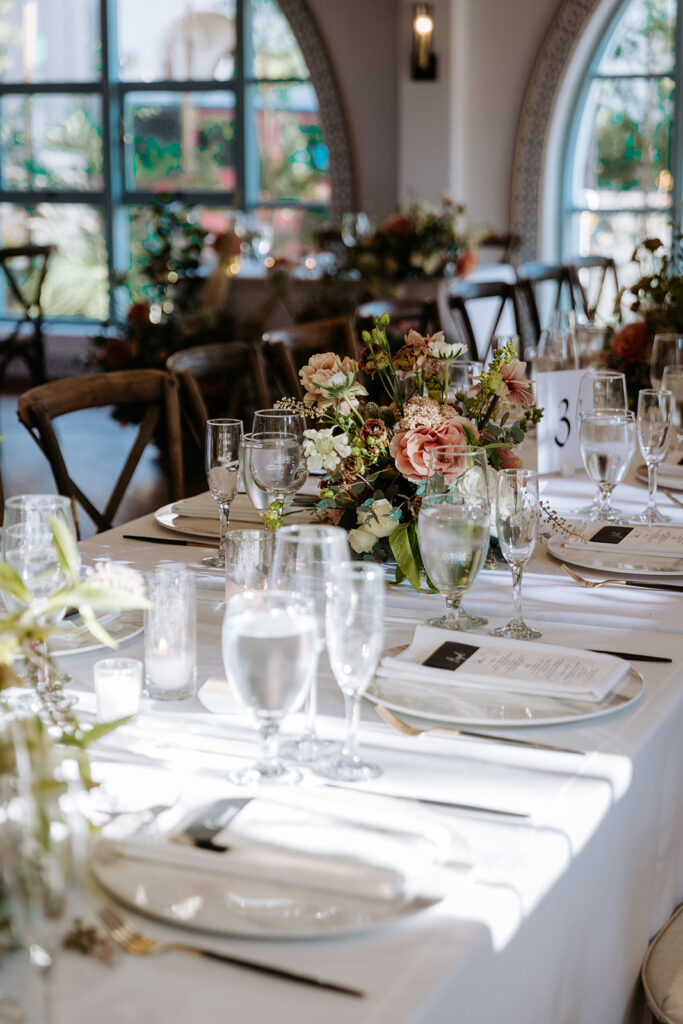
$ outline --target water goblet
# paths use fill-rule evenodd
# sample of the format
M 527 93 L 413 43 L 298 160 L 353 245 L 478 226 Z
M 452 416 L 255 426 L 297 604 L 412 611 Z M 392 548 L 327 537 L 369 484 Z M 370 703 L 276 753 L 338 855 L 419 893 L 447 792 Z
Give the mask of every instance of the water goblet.
M 614 488 L 625 476 L 635 449 L 635 418 L 633 413 L 619 409 L 599 409 L 582 416 L 579 427 L 581 454 L 587 474 L 598 488 L 598 498 L 594 508 L 586 518 L 593 520 L 603 520 L 609 522 L 621 522 L 621 513 L 612 507 L 611 499 Z
M 71 500 L 66 496 L 51 494 L 19 495 L 8 498 L 5 505 L 2 539 L 2 557 L 19 575 L 35 601 L 47 600 L 65 584 L 66 577 L 60 565 L 52 540 L 51 519 L 61 520 L 75 539 L 76 533 L 72 510 Z M 4 592 L 3 599 L 9 611 L 17 611 L 22 605 L 19 600 Z M 48 616 L 50 622 L 57 621 L 63 617 L 65 608 Z
M 300 781 L 301 773 L 284 765 L 279 755 L 279 728 L 283 719 L 303 702 L 317 658 L 317 626 L 312 600 L 299 592 L 267 590 L 246 592 L 234 595 L 228 602 L 222 628 L 222 652 L 226 675 L 240 702 L 254 714 L 259 729 L 260 753 L 256 764 L 230 774 L 231 780 L 239 784 L 259 782 L 276 783 L 294 783 Z
M 303 438 L 296 435 L 269 431 L 250 435 L 250 443 L 246 450 L 249 464 L 248 469 L 250 479 L 264 492 L 269 495 L 283 507 L 287 499 L 298 491 L 308 476 L 307 464 L 303 448 Z
M 218 553 L 202 558 L 202 563 L 218 568 L 224 568 L 225 564 L 224 543 L 229 521 L 230 506 L 237 492 L 239 476 L 240 456 L 240 441 L 243 431 L 242 420 L 219 418 L 207 420 L 205 463 L 207 479 L 211 493 L 219 507 L 220 525 Z
M 544 371 L 574 369 L 578 366 L 575 329 L 575 316 L 572 311 L 565 311 L 557 310 L 553 315 L 553 323 L 550 330 L 541 332 L 537 353 L 538 370 Z
M 300 441 L 306 428 L 306 420 L 303 413 L 288 409 L 275 408 L 271 409 L 258 410 L 254 413 L 253 426 L 252 430 L 254 434 L 265 433 L 272 433 L 297 436 Z
M 632 521 L 651 524 L 669 522 L 671 517 L 661 512 L 657 507 L 656 502 L 658 465 L 665 457 L 670 440 L 673 395 L 669 390 L 644 389 L 639 391 L 637 413 L 637 431 L 639 446 L 648 469 L 648 504 L 644 511 L 632 517 Z
M 326 644 L 326 616 L 334 568 L 350 558 L 346 532 L 338 527 L 319 524 L 304 524 L 281 527 L 277 532 L 269 585 L 281 589 L 296 589 L 312 599 L 318 628 L 317 639 L 317 657 L 324 651 Z M 305 726 L 301 738 L 283 745 L 285 756 L 302 763 L 315 762 L 334 749 L 334 745 L 321 739 L 316 730 L 317 692 L 317 658 L 312 667 L 306 706 Z
M 329 661 L 336 680 L 344 695 L 346 724 L 346 734 L 341 753 L 337 758 L 317 764 L 314 769 L 316 774 L 343 782 L 367 781 L 381 774 L 379 766 L 365 762 L 360 757 L 358 751 L 358 729 L 361 698 L 374 675 L 382 652 L 384 627 L 384 585 L 382 569 L 379 565 L 361 562 L 345 562 L 335 568 L 326 615 L 326 631 Z
M 678 445 L 683 444 L 683 366 L 666 366 L 663 373 L 662 380 L 662 387 L 672 393 L 672 424 L 676 431 L 676 441 Z
M 683 366 L 683 335 L 672 333 L 655 334 L 650 363 L 650 377 L 652 388 L 657 389 L 661 387 L 665 368 L 669 366 Z
M 498 472 L 496 491 L 496 522 L 498 539 L 502 552 L 512 571 L 514 613 L 512 619 L 504 626 L 491 630 L 491 635 L 526 640 L 537 639 L 543 635 L 540 631 L 527 625 L 523 620 L 521 588 L 524 567 L 531 557 L 535 546 L 540 513 L 539 500 L 538 475 L 536 471 L 524 469 L 506 469 Z
M 626 411 L 628 407 L 625 374 L 614 371 L 590 369 L 583 373 L 580 380 L 577 407 L 577 421 L 579 425 L 583 414 L 606 408 L 621 409 Z M 597 499 L 590 504 L 575 510 L 574 514 L 585 518 L 590 517 L 597 513 L 598 504 Z
M 464 445 L 438 446 L 431 451 L 429 472 L 418 520 L 418 538 L 422 560 L 429 577 L 446 600 L 447 614 L 427 621 L 429 625 L 452 630 L 471 630 L 488 624 L 485 618 L 470 615 L 461 608 L 462 597 L 477 576 L 486 559 L 490 529 L 490 502 L 485 451 Z

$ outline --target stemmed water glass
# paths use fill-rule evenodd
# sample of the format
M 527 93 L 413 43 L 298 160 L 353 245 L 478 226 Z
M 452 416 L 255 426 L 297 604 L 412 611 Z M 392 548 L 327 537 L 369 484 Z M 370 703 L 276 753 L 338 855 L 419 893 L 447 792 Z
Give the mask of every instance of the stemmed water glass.
M 657 478 L 658 464 L 664 459 L 668 448 L 671 428 L 672 400 L 672 393 L 662 388 L 658 390 L 646 389 L 639 391 L 637 413 L 637 432 L 640 449 L 648 469 L 648 505 L 644 511 L 632 517 L 632 521 L 652 524 L 669 522 L 671 517 L 661 512 L 656 506 Z
M 285 434 L 278 432 L 262 432 L 249 435 L 249 441 L 245 449 L 248 461 L 248 468 L 245 474 L 245 483 L 249 494 L 248 472 L 251 483 L 256 485 L 260 490 L 283 506 L 287 498 L 294 495 L 306 480 L 308 475 L 307 464 L 303 449 L 303 439 L 294 434 Z
M 650 366 L 650 377 L 652 388 L 657 389 L 662 386 L 664 371 L 667 366 L 683 366 L 683 336 L 673 333 L 663 333 L 655 335 L 652 351 Z
M 358 729 L 361 698 L 376 671 L 383 645 L 384 582 L 381 567 L 375 564 L 359 562 L 345 562 L 335 568 L 327 607 L 326 624 L 328 655 L 334 676 L 344 695 L 346 719 L 346 736 L 339 758 L 317 764 L 314 771 L 324 777 L 346 782 L 364 781 L 382 774 L 379 766 L 362 761 L 358 752 Z
M 546 371 L 557 370 L 576 369 L 578 365 L 575 328 L 576 330 L 574 311 L 556 310 L 553 315 L 553 323 L 549 331 L 543 331 L 539 340 L 537 356 L 539 363 L 537 369 Z
M 471 630 L 488 624 L 485 618 L 470 615 L 461 608 L 462 597 L 477 576 L 485 561 L 488 548 L 490 525 L 490 503 L 485 452 L 462 445 L 436 447 L 432 450 L 429 471 L 418 519 L 418 540 L 423 563 L 431 580 L 446 599 L 447 615 L 428 620 L 429 625 L 452 630 Z
M 662 378 L 662 388 L 672 392 L 672 424 L 676 430 L 676 440 L 678 445 L 683 444 L 683 366 L 666 366 Z
M 252 430 L 254 434 L 267 433 L 278 433 L 297 436 L 301 441 L 307 424 L 303 413 L 288 409 L 273 408 L 255 411 Z
M 603 520 L 609 522 L 621 522 L 621 513 L 611 506 L 612 491 L 625 476 L 635 449 L 635 418 L 633 413 L 619 409 L 602 408 L 583 415 L 579 426 L 581 454 L 587 474 L 598 487 L 597 502 L 587 518 L 591 520 Z
M 617 409 L 626 411 L 628 407 L 625 374 L 614 371 L 590 369 L 582 374 L 579 386 L 577 406 L 577 421 L 579 425 L 584 414 L 605 409 Z M 598 511 L 598 502 L 596 498 L 590 505 L 577 509 L 574 514 L 586 518 L 594 517 Z
M 301 773 L 284 765 L 279 754 L 279 727 L 285 716 L 301 704 L 306 694 L 317 658 L 317 624 L 311 599 L 299 593 L 288 591 L 266 590 L 236 594 L 228 602 L 222 628 L 222 651 L 226 675 L 241 703 L 252 711 L 257 721 L 260 739 L 260 754 L 257 763 L 229 775 L 231 780 L 239 784 L 258 782 L 293 783 L 300 781 Z
M 317 642 L 317 657 L 311 668 L 310 678 L 306 682 L 310 687 L 307 698 L 305 726 L 300 738 L 284 745 L 283 750 L 287 757 L 303 763 L 315 762 L 333 750 L 332 743 L 321 739 L 317 733 L 315 723 L 317 704 L 317 660 L 326 647 L 326 616 L 332 577 L 335 568 L 350 558 L 346 532 L 342 528 L 319 524 L 301 524 L 281 527 L 277 532 L 269 585 L 282 589 L 295 589 L 313 600 L 315 617 L 318 625 Z
M 230 506 L 237 492 L 239 477 L 240 453 L 240 441 L 243 431 L 242 420 L 220 418 L 207 420 L 205 463 L 207 479 L 211 493 L 219 507 L 220 523 L 219 544 L 217 553 L 202 559 L 203 564 L 219 568 L 225 568 L 224 543 L 229 521 Z
M 514 615 L 507 625 L 491 630 L 491 635 L 525 640 L 537 639 L 543 635 L 540 631 L 527 625 L 523 619 L 521 590 L 523 569 L 531 557 L 535 546 L 540 513 L 539 502 L 538 472 L 526 469 L 507 469 L 498 472 L 496 492 L 496 523 L 499 543 L 504 556 L 512 569 Z

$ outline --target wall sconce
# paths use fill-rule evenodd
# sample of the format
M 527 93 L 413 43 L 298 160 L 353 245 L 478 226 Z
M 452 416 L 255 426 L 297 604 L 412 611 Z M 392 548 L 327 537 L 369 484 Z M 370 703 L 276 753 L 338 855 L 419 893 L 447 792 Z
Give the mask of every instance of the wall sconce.
M 436 70 L 437 60 L 435 54 L 431 52 L 434 22 L 431 4 L 423 3 L 413 5 L 412 33 L 413 37 L 413 44 L 411 66 L 411 76 L 413 80 L 432 81 L 436 80 Z

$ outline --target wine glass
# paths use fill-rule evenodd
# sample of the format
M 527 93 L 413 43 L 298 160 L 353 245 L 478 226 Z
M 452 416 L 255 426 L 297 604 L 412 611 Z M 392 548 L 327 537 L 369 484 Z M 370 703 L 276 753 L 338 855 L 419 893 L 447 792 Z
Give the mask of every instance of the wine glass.
M 379 766 L 362 761 L 358 753 L 358 729 L 361 698 L 374 675 L 383 648 L 384 617 L 384 583 L 381 566 L 364 562 L 345 562 L 335 568 L 326 612 L 326 630 L 329 661 L 336 680 L 344 695 L 346 722 L 346 735 L 339 758 L 322 762 L 315 766 L 314 773 L 336 780 L 346 782 L 365 781 L 381 774 Z
M 71 499 L 62 495 L 48 494 L 15 495 L 6 500 L 2 536 L 2 557 L 20 576 L 34 601 L 46 600 L 59 590 L 67 580 L 59 561 L 52 539 L 51 520 L 58 519 L 65 524 L 75 539 L 76 535 Z M 3 592 L 3 599 L 10 612 L 19 610 L 24 605 L 17 599 Z M 66 611 L 62 608 L 48 617 L 51 622 L 59 621 Z
M 322 654 L 326 644 L 326 613 L 334 568 L 350 558 L 346 532 L 338 527 L 319 524 L 303 524 L 283 527 L 277 530 L 270 585 L 282 589 L 296 589 L 313 600 L 315 617 L 318 625 L 317 644 L 317 655 Z M 299 739 L 288 743 L 283 748 L 286 756 L 303 763 L 315 762 L 333 749 L 329 741 L 323 741 L 317 733 L 315 723 L 317 700 L 317 658 L 311 669 L 310 687 L 307 700 L 304 732 Z
M 653 390 L 662 386 L 662 382 L 664 371 L 667 366 L 683 366 L 683 336 L 673 333 L 655 334 L 650 363 L 650 378 Z
M 609 522 L 621 522 L 621 513 L 611 506 L 612 491 L 625 476 L 635 449 L 635 418 L 633 413 L 619 409 L 600 409 L 583 415 L 579 426 L 581 454 L 587 474 L 598 487 L 598 497 L 594 510 L 586 517 L 591 520 L 603 520 Z
M 543 371 L 575 369 L 578 367 L 575 328 L 575 314 L 571 311 L 556 310 L 553 315 L 553 324 L 550 330 L 541 332 L 537 353 L 538 369 Z
M 229 521 L 230 506 L 237 492 L 239 476 L 240 456 L 240 441 L 243 431 L 242 420 L 221 418 L 207 420 L 205 463 L 207 479 L 211 493 L 219 506 L 220 526 L 218 553 L 202 558 L 203 564 L 219 568 L 225 568 L 224 543 Z
M 656 506 L 657 478 L 658 464 L 664 459 L 669 445 L 671 426 L 673 396 L 669 390 L 644 389 L 639 391 L 637 413 L 637 432 L 640 449 L 648 469 L 648 505 L 644 511 L 632 517 L 632 521 L 652 524 L 669 522 L 671 517 L 661 512 Z
M 582 415 L 586 413 L 607 408 L 628 410 L 625 374 L 614 371 L 590 369 L 582 374 L 580 380 L 577 405 L 577 420 L 580 425 Z M 590 504 L 577 509 L 573 514 L 586 518 L 594 517 L 598 510 L 598 499 Z
M 279 727 L 285 715 L 298 708 L 304 700 L 317 659 L 317 624 L 312 600 L 302 594 L 289 591 L 265 590 L 236 594 L 228 601 L 222 628 L 222 652 L 226 675 L 240 702 L 254 713 L 258 726 L 260 741 L 260 754 L 256 763 L 229 776 L 237 784 L 247 784 L 255 782 L 292 783 L 300 781 L 302 774 L 285 766 L 279 755 Z
M 254 414 L 252 433 L 278 433 L 295 436 L 302 440 L 306 425 L 306 419 L 303 413 L 287 409 L 272 408 L 272 409 L 257 410 Z
M 436 447 L 431 452 L 429 473 L 418 518 L 418 540 L 423 563 L 431 580 L 446 599 L 447 615 L 428 620 L 429 625 L 452 630 L 471 630 L 488 624 L 485 618 L 469 615 L 459 606 L 462 598 L 484 564 L 488 548 L 490 525 L 490 504 L 485 451 L 462 445 Z
M 308 473 L 306 460 L 303 449 L 303 439 L 296 435 L 270 431 L 252 434 L 246 452 L 248 460 L 248 469 L 250 480 L 282 506 L 288 497 L 293 496 L 307 479 Z M 246 488 L 249 494 L 249 483 Z
M 662 379 L 662 388 L 672 392 L 672 424 L 676 430 L 676 439 L 678 445 L 683 444 L 683 366 L 665 366 Z
M 498 539 L 502 552 L 512 571 L 514 615 L 507 625 L 491 630 L 491 635 L 525 640 L 539 639 L 542 635 L 540 631 L 527 625 L 523 620 L 521 591 L 523 568 L 532 556 L 536 541 L 540 513 L 539 500 L 538 472 L 526 469 L 506 469 L 498 472 L 496 492 L 496 520 Z

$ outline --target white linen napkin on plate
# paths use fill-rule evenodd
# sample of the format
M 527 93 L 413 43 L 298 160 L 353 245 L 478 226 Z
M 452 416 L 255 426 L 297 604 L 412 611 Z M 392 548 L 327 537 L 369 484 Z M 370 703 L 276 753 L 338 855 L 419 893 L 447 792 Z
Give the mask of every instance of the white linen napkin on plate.
M 412 815 L 389 801 L 362 794 L 331 793 L 326 789 L 324 795 L 289 794 L 276 800 L 265 797 L 237 798 L 240 807 L 227 826 L 213 836 L 212 843 L 226 850 L 208 850 L 195 847 L 183 833 L 191 821 L 198 820 L 197 809 L 167 835 L 158 836 L 134 834 L 124 838 L 100 840 L 100 853 L 177 867 L 181 869 L 261 879 L 311 889 L 318 889 L 381 902 L 392 902 L 403 898 L 417 887 L 427 873 L 445 856 L 451 841 L 450 831 L 421 811 Z M 204 809 L 203 815 L 212 813 L 210 807 Z
M 177 515 L 184 517 L 218 520 L 219 516 L 217 503 L 209 491 L 177 501 L 172 504 L 171 511 Z M 297 505 L 297 500 L 300 496 L 310 499 L 304 503 L 309 504 L 311 498 L 318 498 L 320 483 L 319 479 L 309 477 L 295 497 L 293 504 Z M 257 521 L 261 521 L 261 513 L 257 513 Z M 239 495 L 244 495 L 245 491 L 241 487 Z
M 443 684 L 466 689 L 541 695 L 593 702 L 602 701 L 628 670 L 628 664 L 616 657 L 536 642 L 512 640 L 470 633 L 450 633 L 442 629 L 422 625 L 417 627 L 410 647 L 396 657 L 384 657 L 378 669 L 377 676 L 393 679 Z

